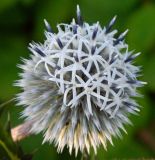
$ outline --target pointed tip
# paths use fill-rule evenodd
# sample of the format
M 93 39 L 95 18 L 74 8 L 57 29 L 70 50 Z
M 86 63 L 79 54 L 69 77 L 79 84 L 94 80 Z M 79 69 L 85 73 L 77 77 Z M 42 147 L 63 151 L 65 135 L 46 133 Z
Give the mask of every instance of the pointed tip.
M 115 22 L 117 18 L 117 15 L 115 15 L 110 22 L 109 25 L 113 25 Z
M 129 55 L 125 60 L 124 62 L 127 63 L 132 61 L 142 53 L 140 52 L 137 53 L 132 55 L 130 53 Z M 132 51 L 132 53 L 133 53 L 133 52 Z
M 77 11 L 76 9 L 77 17 L 80 15 L 81 17 L 81 13 L 79 5 L 77 5 Z
M 125 37 L 129 30 L 128 29 L 122 33 L 114 42 L 114 46 L 119 44 L 119 43 L 125 39 Z
M 117 19 L 117 15 L 115 15 L 114 18 Z
M 46 19 L 44 19 L 44 22 L 46 26 L 48 23 Z
M 51 27 L 47 21 L 48 20 L 44 19 L 45 26 L 48 32 L 53 33 L 53 31 Z
M 78 3 L 77 6 L 77 12 L 80 12 L 80 8 Z
M 147 85 L 149 83 L 141 81 L 140 83 L 143 85 Z
M 76 10 L 77 14 L 77 21 L 80 26 L 83 26 L 83 20 L 81 14 L 80 8 L 78 4 L 77 7 L 77 12 Z
M 73 17 L 72 22 L 72 24 L 75 25 L 76 23 L 75 24 L 75 19 Z
M 123 37 L 127 36 L 126 35 L 129 31 L 129 29 L 125 30 L 120 36 L 120 38 Z
M 142 53 L 140 52 L 139 52 L 134 55 L 136 57 L 137 57 Z
M 118 15 L 115 15 L 110 22 L 106 28 L 106 33 L 109 33 L 116 20 L 117 16 Z

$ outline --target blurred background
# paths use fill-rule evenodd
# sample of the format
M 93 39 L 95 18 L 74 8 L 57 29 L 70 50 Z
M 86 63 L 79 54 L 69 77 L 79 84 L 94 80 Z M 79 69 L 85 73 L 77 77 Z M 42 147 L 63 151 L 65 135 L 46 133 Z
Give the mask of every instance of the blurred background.
M 143 52 L 137 59 L 136 64 L 142 66 L 143 72 L 142 80 L 149 83 L 140 91 L 145 97 L 137 100 L 142 105 L 140 116 L 130 116 L 134 126 L 126 126 L 129 135 L 123 134 L 123 139 L 113 139 L 115 147 L 112 147 L 109 143 L 107 153 L 102 147 L 98 151 L 97 160 L 110 159 L 151 159 L 155 158 L 155 1 L 153 0 L 43 0 L 0 0 L 0 104 L 2 104 L 13 98 L 20 90 L 13 86 L 14 81 L 18 79 L 18 73 L 21 71 L 17 68 L 17 64 L 21 63 L 21 57 L 28 58 L 30 53 L 27 48 L 29 42 L 33 40 L 38 42 L 43 42 L 44 38 L 44 26 L 43 19 L 46 18 L 56 32 L 56 25 L 61 22 L 69 23 L 73 17 L 76 17 L 76 5 L 79 4 L 85 21 L 92 23 L 99 21 L 103 27 L 105 25 L 113 18 L 114 14 L 118 16 L 117 21 L 114 27 L 118 29 L 121 32 L 128 28 L 129 32 L 125 41 L 130 45 L 129 49 L 131 50 L 135 49 L 135 52 Z M 19 118 L 22 107 L 16 106 L 14 102 L 12 102 L 5 105 L 0 105 L 0 160 L 16 160 L 20 159 L 25 160 L 39 160 L 46 159 L 44 160 L 80 159 L 81 155 L 79 154 L 77 158 L 69 156 L 67 148 L 62 154 L 57 154 L 56 149 L 53 145 L 46 144 L 42 145 L 42 135 L 35 135 L 23 140 L 17 144 L 13 143 L 10 137 L 10 128 L 22 123 L 23 120 Z

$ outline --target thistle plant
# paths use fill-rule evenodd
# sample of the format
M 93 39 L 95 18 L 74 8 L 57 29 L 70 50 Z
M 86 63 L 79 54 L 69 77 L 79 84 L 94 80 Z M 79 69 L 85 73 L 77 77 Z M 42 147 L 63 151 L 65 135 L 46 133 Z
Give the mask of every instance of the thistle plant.
M 43 43 L 31 43 L 29 48 L 32 53 L 29 59 L 23 59 L 23 64 L 19 65 L 23 72 L 20 75 L 21 79 L 16 82 L 16 85 L 22 88 L 22 92 L 17 95 L 18 104 L 24 107 L 22 114 L 26 122 L 30 123 L 29 133 L 37 134 L 43 131 L 44 135 L 43 143 L 47 141 L 53 143 L 57 146 L 58 152 L 62 152 L 65 146 L 69 149 L 70 155 L 74 149 L 77 156 L 78 151 L 84 152 L 85 149 L 89 154 L 91 146 L 93 148 L 95 153 L 97 153 L 97 148 L 101 145 L 106 149 L 108 140 L 112 144 L 112 137 L 121 137 L 121 130 L 126 131 L 124 127 L 125 124 L 132 124 L 128 117 L 131 114 L 138 114 L 140 106 L 137 104 L 134 98 L 141 95 L 137 92 L 137 87 L 142 87 L 145 83 L 137 79 L 140 71 L 140 67 L 133 64 L 134 59 L 141 53 L 133 54 L 133 51 L 129 51 L 128 46 L 125 42 L 125 35 L 127 34 L 128 30 L 116 37 L 117 30 L 110 31 L 116 19 L 116 16 L 112 19 L 108 25 L 102 28 L 99 22 L 91 25 L 83 21 L 79 7 L 77 5 L 77 21 L 73 19 L 70 24 L 66 24 L 62 23 L 57 25 L 58 32 L 54 33 L 46 19 L 45 22 L 46 29 L 45 33 L 46 39 Z

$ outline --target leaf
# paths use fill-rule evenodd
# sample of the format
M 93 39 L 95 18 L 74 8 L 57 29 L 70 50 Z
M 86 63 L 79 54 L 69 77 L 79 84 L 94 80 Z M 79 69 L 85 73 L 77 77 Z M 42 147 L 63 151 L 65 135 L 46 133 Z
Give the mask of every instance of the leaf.
M 22 0 L 22 3 L 26 6 L 28 6 L 34 4 L 36 0 Z
M 20 58 L 20 57 L 24 56 L 27 51 L 28 54 L 27 46 L 22 38 L 13 36 L 12 38 L 11 34 L 8 38 L 4 37 L 1 36 L 0 43 L 1 44 L 0 51 L 0 58 L 2 61 L 0 64 L 0 76 L 1 74 L 0 87 L 1 91 L 0 94 L 0 98 L 5 101 L 11 97 L 13 97 L 16 92 L 17 94 L 18 88 L 13 86 L 13 84 L 18 78 L 18 70 L 20 70 L 16 67 L 18 63 L 21 63 Z
M 0 124 L 0 132 L 1 130 L 0 135 L 0 140 L 3 142 L 5 142 L 5 146 L 6 144 L 7 148 L 10 148 L 8 149 L 13 151 L 11 152 L 16 152 L 16 148 L 14 143 L 13 142 L 11 137 L 9 136 L 11 135 L 6 132 L 8 131 L 5 131 L 3 126 L 4 125 Z
M 153 57 L 152 55 L 150 58 L 146 59 L 146 60 L 144 64 L 144 68 L 143 66 L 144 70 L 143 68 L 144 72 L 144 77 L 145 81 L 149 84 L 147 84 L 147 88 L 148 88 L 153 91 L 155 91 L 155 71 L 154 73 L 155 65 L 155 52 Z
M 9 133 L 6 131 L 4 125 L 3 127 L 1 123 L 0 126 L 0 152 L 2 149 L 5 150 L 6 154 L 5 154 L 6 157 L 10 157 L 11 160 L 19 160 L 18 156 L 16 155 L 18 154 L 17 151 L 18 148 L 16 147 L 18 147 L 12 140 L 10 133 Z M 4 155 L 0 155 L 0 156 L 0 158 L 2 158 L 1 156 L 5 156 Z
M 76 5 L 73 4 L 75 4 L 74 1 L 63 0 L 59 0 L 59 4 L 57 1 L 58 0 L 47 0 L 47 1 L 40 3 L 37 6 L 37 13 L 36 18 L 37 16 L 36 23 L 36 29 L 35 36 L 38 38 L 42 39 L 44 30 L 45 30 L 44 23 L 43 19 L 44 20 L 45 19 L 49 22 L 53 29 L 54 30 L 56 30 L 56 24 L 61 23 L 62 23 L 67 20 L 70 15 L 71 15 L 72 11 L 76 9 Z
M 138 51 L 146 52 L 147 51 L 152 47 L 153 47 L 155 38 L 155 22 L 154 18 L 155 12 L 155 5 L 151 4 L 153 5 L 148 5 L 144 6 L 132 14 L 131 15 L 127 23 L 127 27 L 128 27 L 130 31 L 128 37 L 128 42 L 131 48 L 133 48 L 137 50 Z
M 17 156 L 13 154 L 5 144 L 4 142 L 0 140 L 0 145 L 6 152 L 10 158 L 12 160 L 20 160 Z
M 7 121 L 6 121 L 4 129 L 6 130 L 10 137 L 11 135 L 11 124 L 10 113 L 8 111 L 8 114 Z
M 100 21 L 101 23 L 106 20 L 110 21 L 110 17 L 111 18 L 116 15 L 118 15 L 118 16 L 119 22 L 121 18 L 125 19 L 126 18 L 125 15 L 128 15 L 130 10 L 140 1 L 138 0 L 115 0 L 117 1 L 111 0 L 91 0 L 93 1 L 87 0 L 82 0 L 80 4 L 82 12 L 84 16 L 87 20 L 88 22 L 92 22 L 93 23 L 97 21 Z M 123 22 L 122 25 L 118 26 L 120 27 L 125 23 L 122 21 Z
M 9 108 L 8 107 L 8 103 L 9 104 L 15 99 L 11 99 L 1 104 L 0 105 L 0 117 L 2 113 L 5 109 Z
M 0 3 L 0 13 L 6 9 L 12 6 L 13 5 L 18 1 L 16 0 L 2 0 Z

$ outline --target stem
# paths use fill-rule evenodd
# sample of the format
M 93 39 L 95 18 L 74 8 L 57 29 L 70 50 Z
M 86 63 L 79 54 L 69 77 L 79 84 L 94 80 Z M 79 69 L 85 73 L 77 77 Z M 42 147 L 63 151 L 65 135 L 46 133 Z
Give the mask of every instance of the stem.
M 26 122 L 12 129 L 11 130 L 11 135 L 14 142 L 20 141 L 25 138 L 29 136 L 30 135 L 31 135 L 30 131 L 32 127 L 32 121 L 28 121 L 30 122 Z M 14 101 L 14 98 L 11 99 L 1 104 L 0 105 L 0 110 L 2 109 L 3 111 L 3 107 L 7 105 L 13 101 Z
M 9 100 L 1 104 L 0 103 L 0 108 L 1 108 L 12 102 L 14 99 L 15 98 L 13 98 Z
M 4 142 L 0 140 L 0 144 L 4 149 L 10 158 L 12 160 L 18 160 L 20 159 L 16 156 L 14 155 L 13 154 L 7 147 Z

